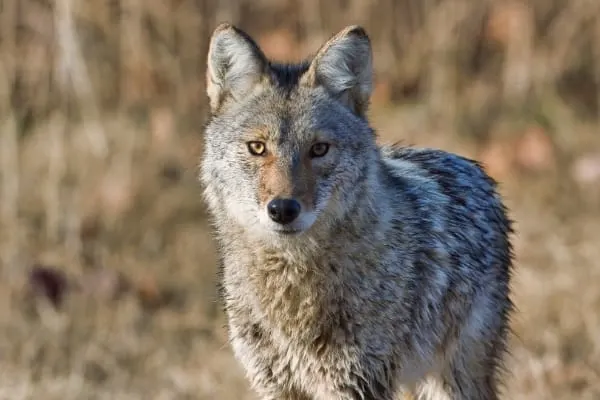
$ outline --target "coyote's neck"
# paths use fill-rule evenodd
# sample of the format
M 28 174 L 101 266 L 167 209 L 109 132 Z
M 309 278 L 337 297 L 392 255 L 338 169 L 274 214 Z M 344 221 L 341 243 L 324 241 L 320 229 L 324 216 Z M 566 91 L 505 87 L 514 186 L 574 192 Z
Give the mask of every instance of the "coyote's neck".
M 372 208 L 373 202 L 365 195 L 355 209 L 340 226 L 323 237 L 307 236 L 302 243 L 295 243 L 289 246 L 270 245 L 241 235 L 238 239 L 230 236 L 228 242 L 235 247 L 230 253 L 240 257 L 226 264 L 225 285 L 231 283 L 229 290 L 240 292 L 238 285 L 244 285 L 244 293 L 251 298 L 237 300 L 254 306 L 259 314 L 285 334 L 305 341 L 323 337 L 340 323 L 335 317 L 345 315 L 346 307 L 344 299 L 354 297 L 345 292 L 356 290 L 369 275 L 378 272 L 376 262 L 385 250 L 385 223 Z

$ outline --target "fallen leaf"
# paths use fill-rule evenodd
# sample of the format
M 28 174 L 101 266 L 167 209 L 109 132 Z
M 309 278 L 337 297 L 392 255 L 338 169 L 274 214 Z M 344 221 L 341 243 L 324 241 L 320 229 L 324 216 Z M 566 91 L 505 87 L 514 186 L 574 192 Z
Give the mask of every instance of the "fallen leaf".
M 584 184 L 588 184 L 597 182 L 600 183 L 600 153 L 596 154 L 591 154 L 581 157 L 574 162 L 571 170 L 571 174 L 574 180 L 579 183 Z
M 530 6 L 519 1 L 504 1 L 493 6 L 488 16 L 485 27 L 484 34 L 486 39 L 499 44 L 505 47 L 518 38 L 528 34 L 531 31 L 533 23 L 533 11 Z
M 35 264 L 30 270 L 28 283 L 32 294 L 35 296 L 40 296 L 50 301 L 55 308 L 60 307 L 64 301 L 64 297 L 69 285 L 66 274 L 62 271 L 55 267 L 50 266 L 46 266 L 39 264 Z
M 549 136 L 544 129 L 538 126 L 528 128 L 523 136 L 517 141 L 516 156 L 518 164 L 527 169 L 537 171 L 544 171 L 554 167 L 556 156 L 554 146 Z
M 478 158 L 482 163 L 487 173 L 496 180 L 504 180 L 511 172 L 514 166 L 514 154 L 513 147 L 510 143 L 502 141 L 493 141 L 486 146 L 479 154 Z
M 162 293 L 157 281 L 154 276 L 147 275 L 139 279 L 136 283 L 136 290 L 138 298 L 141 304 L 144 308 L 153 309 L 160 307 L 163 299 Z

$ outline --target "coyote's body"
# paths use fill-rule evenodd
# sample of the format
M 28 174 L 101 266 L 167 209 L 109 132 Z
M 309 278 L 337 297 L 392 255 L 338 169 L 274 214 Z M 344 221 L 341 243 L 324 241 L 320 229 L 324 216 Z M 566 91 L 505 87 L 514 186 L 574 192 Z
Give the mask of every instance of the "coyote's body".
M 496 399 L 510 316 L 509 282 L 511 267 L 510 223 L 494 183 L 474 161 L 439 150 L 377 145 L 365 116 L 371 88 L 371 54 L 369 40 L 361 28 L 349 27 L 327 42 L 311 61 L 296 65 L 271 64 L 248 35 L 229 25 L 222 25 L 214 32 L 208 58 L 207 88 L 212 112 L 206 128 L 206 141 L 201 175 L 210 212 L 214 221 L 223 267 L 222 286 L 232 349 L 245 369 L 253 387 L 262 399 L 391 400 L 406 390 L 423 399 Z

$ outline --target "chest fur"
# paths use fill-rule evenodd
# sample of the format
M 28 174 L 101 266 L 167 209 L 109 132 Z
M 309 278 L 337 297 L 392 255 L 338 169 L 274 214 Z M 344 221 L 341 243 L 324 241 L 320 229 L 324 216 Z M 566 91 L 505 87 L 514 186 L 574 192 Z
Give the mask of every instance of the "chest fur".
M 358 328 L 352 326 L 357 316 L 370 311 L 371 302 L 365 300 L 371 295 L 369 286 L 379 281 L 377 260 L 380 258 L 373 256 L 373 252 L 363 251 L 357 253 L 349 254 L 341 249 L 321 248 L 318 257 L 303 257 L 293 254 L 254 248 L 250 250 L 229 252 L 236 255 L 225 262 L 224 284 L 226 289 L 230 317 L 245 323 L 260 324 L 265 330 L 279 332 L 293 342 L 306 344 L 318 342 L 317 348 L 328 343 L 351 341 Z M 328 257 L 333 253 L 336 257 Z
M 295 262 L 280 256 L 266 253 L 258 256 L 254 261 L 248 283 L 252 286 L 256 302 L 271 327 L 277 328 L 285 335 L 293 339 L 302 336 L 311 336 L 319 335 L 328 317 L 336 306 L 335 296 L 338 279 L 328 273 L 326 261 L 321 264 L 313 262 Z

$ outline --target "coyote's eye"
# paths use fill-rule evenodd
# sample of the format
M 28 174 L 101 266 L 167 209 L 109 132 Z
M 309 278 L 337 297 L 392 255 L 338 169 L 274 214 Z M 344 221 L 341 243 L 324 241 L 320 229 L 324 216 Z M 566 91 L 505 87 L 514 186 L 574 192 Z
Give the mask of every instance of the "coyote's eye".
M 256 141 L 252 141 L 247 144 L 249 152 L 253 155 L 258 156 L 264 155 L 266 148 L 265 144 L 262 142 Z
M 320 143 L 316 143 L 311 147 L 310 152 L 310 156 L 313 158 L 324 157 L 322 156 L 326 155 L 329 149 L 329 145 L 328 143 L 318 142 Z

